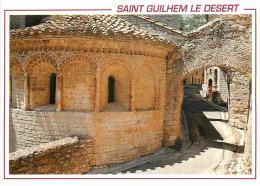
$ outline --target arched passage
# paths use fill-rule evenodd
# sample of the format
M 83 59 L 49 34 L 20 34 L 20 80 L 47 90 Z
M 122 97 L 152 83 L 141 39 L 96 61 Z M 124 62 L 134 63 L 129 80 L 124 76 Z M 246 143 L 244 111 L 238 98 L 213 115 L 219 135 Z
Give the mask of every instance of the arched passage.
M 203 68 L 205 73 L 204 75 L 204 79 L 206 83 L 198 88 L 200 96 L 207 98 L 209 95 L 209 87 L 212 86 L 213 96 L 213 103 L 227 109 L 229 116 L 229 123 L 237 128 L 244 129 L 247 123 L 247 119 L 251 103 L 250 102 L 250 81 L 246 74 L 242 73 L 238 71 L 234 68 L 229 66 L 225 66 L 221 65 L 222 66 L 207 66 Z M 184 79 L 187 75 L 179 79 Z

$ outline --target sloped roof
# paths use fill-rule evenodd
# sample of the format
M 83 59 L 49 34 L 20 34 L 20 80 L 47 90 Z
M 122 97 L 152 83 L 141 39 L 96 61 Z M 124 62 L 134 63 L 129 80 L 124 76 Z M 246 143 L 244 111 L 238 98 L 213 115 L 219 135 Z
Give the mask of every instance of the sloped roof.
M 151 41 L 159 42 L 163 42 L 163 43 L 172 45 L 172 43 L 161 36 L 153 35 L 146 31 L 141 29 L 134 25 L 114 15 L 66 15 L 62 16 L 58 16 L 56 19 L 47 21 L 44 23 L 35 26 L 29 27 L 22 29 L 14 29 L 10 31 L 10 39 L 23 38 L 28 38 L 35 37 L 41 35 L 69 35 L 73 34 L 86 35 L 99 35 L 97 34 L 106 35 L 123 35 L 129 37 L 136 38 L 140 38 Z
M 145 16 L 140 14 L 141 15 L 133 15 L 135 16 L 145 20 L 158 26 L 163 27 L 168 30 L 172 31 L 174 33 L 181 35 L 185 37 L 187 37 L 187 35 L 182 31 L 175 29 L 171 27 L 166 24 L 160 22 L 156 20 L 154 20 L 146 15 Z

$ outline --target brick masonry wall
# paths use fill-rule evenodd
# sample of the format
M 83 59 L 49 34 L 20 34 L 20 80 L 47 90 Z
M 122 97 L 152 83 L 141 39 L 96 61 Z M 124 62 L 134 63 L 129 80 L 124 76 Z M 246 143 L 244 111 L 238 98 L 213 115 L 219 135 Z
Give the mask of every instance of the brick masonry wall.
M 68 137 L 63 139 L 56 141 L 39 145 L 14 152 L 9 154 L 9 170 L 10 174 L 80 174 L 85 173 L 89 171 L 93 162 L 93 143 L 92 139 L 83 138 L 75 137 Z
M 162 147 L 163 135 L 163 112 L 158 110 L 150 111 L 128 112 L 102 112 L 98 113 L 74 112 L 47 112 L 25 111 L 17 109 L 10 109 L 10 152 L 16 151 L 24 148 L 42 144 L 68 137 L 74 135 L 84 135 L 89 136 L 94 139 L 93 149 L 94 151 L 94 165 L 104 165 L 118 163 L 132 160 L 144 155 L 149 154 L 158 150 Z

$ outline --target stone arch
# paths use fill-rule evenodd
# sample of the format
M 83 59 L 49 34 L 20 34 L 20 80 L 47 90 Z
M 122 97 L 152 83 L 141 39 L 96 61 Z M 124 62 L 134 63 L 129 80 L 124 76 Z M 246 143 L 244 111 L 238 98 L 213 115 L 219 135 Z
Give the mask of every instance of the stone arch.
M 151 110 L 155 109 L 155 107 L 157 99 L 156 93 L 157 91 L 157 79 L 154 70 L 149 66 L 151 65 L 144 65 L 140 66 L 135 75 L 135 81 L 134 79 L 135 85 L 135 106 L 136 110 Z
M 28 75 L 32 73 L 33 68 L 38 64 L 43 63 L 48 63 L 52 65 L 55 69 L 57 69 L 57 64 L 55 60 L 54 60 L 46 54 L 44 53 L 37 53 L 35 54 L 30 56 L 30 58 L 26 61 L 24 65 L 24 69 L 25 71 Z M 56 71 L 58 70 L 54 70 Z
M 246 125 L 248 119 L 248 115 L 251 103 L 250 100 L 250 80 L 247 76 L 247 71 L 243 73 L 242 69 L 239 70 L 235 67 L 221 64 L 215 65 L 210 64 L 203 67 L 201 67 L 208 70 L 204 76 L 206 76 L 204 83 L 208 85 L 210 79 L 213 87 L 213 91 L 217 91 L 219 98 L 216 100 L 227 104 L 228 111 L 229 115 L 229 123 L 232 125 L 241 129 L 244 129 Z M 218 70 L 218 86 L 215 86 L 216 84 L 214 79 L 215 75 L 215 70 Z M 212 73 L 209 77 L 209 69 L 212 69 Z M 193 71 L 187 73 L 184 77 L 193 72 Z M 227 86 L 222 86 L 223 82 Z M 183 75 L 179 80 L 183 79 Z M 199 69 L 194 69 L 197 70 Z
M 62 104 L 63 110 L 86 111 L 95 111 L 95 105 L 96 83 L 96 66 L 94 62 L 89 57 L 80 55 L 76 55 L 68 59 L 61 64 L 60 69 L 60 74 L 63 78 L 62 100 Z
M 30 85 L 29 102 L 30 108 L 33 109 L 33 108 L 45 105 L 50 104 L 50 80 L 51 74 L 55 73 L 56 74 L 57 73 L 57 69 L 50 63 L 46 61 L 41 61 L 40 63 L 36 63 L 36 65 L 31 68 L 31 66 L 29 71 L 27 71 L 27 75 L 29 76 L 29 82 L 30 80 L 29 87 Z
M 102 66 L 100 70 L 100 106 L 101 110 L 109 111 L 116 110 L 120 110 L 125 111 L 130 110 L 131 102 L 131 85 L 132 69 L 123 62 L 109 62 Z M 113 105 L 109 104 L 108 103 L 108 79 L 111 75 L 115 80 L 115 101 Z
M 21 65 L 17 59 L 15 58 L 11 58 L 10 61 L 10 67 L 9 72 L 10 70 L 9 77 L 9 85 L 10 93 L 9 97 L 10 101 L 10 106 L 14 107 L 15 108 L 20 108 L 23 106 L 24 102 L 24 96 L 23 98 L 24 92 L 24 72 Z

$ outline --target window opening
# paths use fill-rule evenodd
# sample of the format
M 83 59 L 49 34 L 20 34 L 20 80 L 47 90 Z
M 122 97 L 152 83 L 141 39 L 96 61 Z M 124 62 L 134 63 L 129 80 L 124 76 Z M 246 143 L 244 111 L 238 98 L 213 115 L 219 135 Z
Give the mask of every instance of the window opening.
M 115 78 L 110 76 L 108 79 L 108 103 L 114 103 L 115 101 Z
M 51 104 L 55 104 L 55 100 L 56 88 L 56 74 L 54 73 L 52 73 L 50 77 L 50 101 L 49 99 L 50 103 Z

